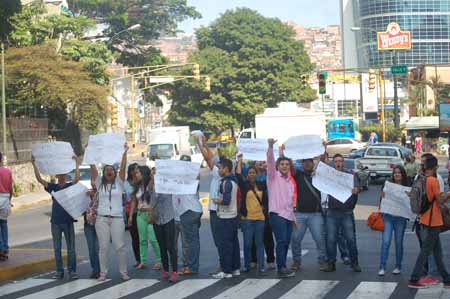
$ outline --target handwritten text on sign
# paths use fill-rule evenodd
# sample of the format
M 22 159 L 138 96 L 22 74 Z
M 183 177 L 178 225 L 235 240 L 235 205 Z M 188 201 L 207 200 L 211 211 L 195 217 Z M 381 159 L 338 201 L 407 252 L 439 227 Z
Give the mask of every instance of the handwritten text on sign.
M 199 182 L 197 178 L 198 178 L 200 170 L 200 164 L 196 163 L 176 160 L 156 160 L 155 163 L 156 167 L 155 188 L 156 193 L 181 195 L 186 194 L 196 194 L 197 192 Z
M 410 200 L 406 192 L 410 192 L 412 188 L 408 187 L 386 181 L 385 186 L 383 190 L 384 194 L 384 198 L 381 200 L 381 204 L 380 209 L 382 213 L 386 213 L 394 216 L 398 216 L 412 220 L 414 220 L 416 216 L 411 210 Z
M 249 139 L 243 138 L 238 140 L 237 145 L 239 152 L 243 154 L 243 159 L 247 160 L 258 161 L 266 161 L 267 159 L 268 143 L 267 139 Z M 277 157 L 279 156 L 277 143 L 274 146 L 274 156 Z
M 352 195 L 352 190 L 354 186 L 354 179 L 353 175 L 335 169 L 329 166 L 322 162 L 321 161 L 318 165 L 313 178 L 313 185 L 319 190 L 324 193 L 328 194 L 332 196 L 344 204 Z
M 36 163 L 36 165 L 40 172 L 45 175 L 50 175 L 65 174 L 71 171 L 76 168 L 76 163 L 74 159 L 74 152 L 72 147 L 70 143 L 66 142 L 61 142 L 57 141 L 59 142 L 54 142 L 35 144 L 32 145 L 32 153 Z

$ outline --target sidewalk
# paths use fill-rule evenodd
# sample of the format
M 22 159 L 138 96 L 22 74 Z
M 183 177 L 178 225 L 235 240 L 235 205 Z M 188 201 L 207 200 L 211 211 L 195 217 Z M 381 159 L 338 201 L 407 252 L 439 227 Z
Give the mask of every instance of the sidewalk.
M 51 198 L 50 194 L 45 191 L 40 191 L 42 192 L 35 192 L 26 194 L 12 199 L 12 206 L 13 204 L 12 210 L 13 212 L 33 207 L 39 205 L 43 205 L 51 203 Z
M 55 268 L 54 255 L 53 249 L 22 248 L 11 248 L 9 254 L 9 259 L 6 261 L 0 262 L 0 283 L 10 280 L 15 280 L 22 277 L 40 272 L 53 270 Z M 64 249 L 62 253 L 63 261 L 66 261 L 67 257 L 67 253 Z

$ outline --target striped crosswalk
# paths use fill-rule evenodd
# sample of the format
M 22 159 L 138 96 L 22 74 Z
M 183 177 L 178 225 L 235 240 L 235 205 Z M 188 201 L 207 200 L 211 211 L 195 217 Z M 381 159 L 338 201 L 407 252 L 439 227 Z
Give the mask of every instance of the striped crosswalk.
M 115 280 L 100 282 L 94 280 L 82 279 L 71 281 L 62 282 L 49 279 L 28 279 L 17 283 L 0 286 L 0 297 L 5 299 L 26 298 L 31 299 L 76 298 L 91 299 L 98 298 L 117 299 L 123 297 L 137 299 L 148 298 L 157 299 L 205 298 L 223 299 L 228 298 L 248 298 L 313 299 L 328 298 L 363 299 L 375 298 L 380 299 L 394 298 L 393 294 L 400 288 L 406 288 L 406 285 L 395 282 L 363 281 L 352 285 L 352 289 L 342 291 L 345 287 L 345 281 L 327 280 L 283 280 L 272 278 L 246 278 L 241 277 L 226 280 L 204 279 L 186 279 L 173 284 L 166 282 L 161 282 L 155 279 L 132 279 L 126 282 Z M 439 286 L 431 288 L 408 293 L 410 297 L 401 298 L 430 299 L 450 298 L 450 291 Z

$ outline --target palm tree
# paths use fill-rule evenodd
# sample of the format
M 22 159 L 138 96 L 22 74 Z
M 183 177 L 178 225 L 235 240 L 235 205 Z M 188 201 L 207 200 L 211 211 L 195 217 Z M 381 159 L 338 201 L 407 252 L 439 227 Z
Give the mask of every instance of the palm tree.
M 441 81 L 440 76 L 436 74 L 436 76 L 430 77 L 430 80 L 425 81 L 425 85 L 431 88 L 433 92 L 435 107 L 435 111 L 438 111 L 439 104 L 441 100 L 441 94 L 442 90 L 446 87 L 444 83 Z

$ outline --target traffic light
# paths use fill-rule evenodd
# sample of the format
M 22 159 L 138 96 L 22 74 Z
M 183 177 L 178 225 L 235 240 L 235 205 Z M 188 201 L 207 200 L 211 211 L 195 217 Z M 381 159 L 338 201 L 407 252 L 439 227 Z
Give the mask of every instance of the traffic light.
M 322 72 L 318 74 L 319 86 L 319 94 L 326 94 L 326 74 Z
M 306 87 L 308 84 L 308 76 L 304 74 L 302 75 L 301 76 L 301 83 L 302 87 Z
M 110 108 L 111 122 L 111 126 L 117 126 L 118 124 L 118 109 L 117 104 L 114 103 L 110 103 Z
M 374 69 L 370 69 L 369 72 L 369 92 L 374 92 L 374 91 L 376 88 L 376 83 L 377 77 Z
M 200 73 L 199 64 L 194 64 L 193 67 L 192 71 L 193 73 L 194 80 L 199 81 L 200 81 Z
M 205 77 L 205 90 L 206 92 L 210 92 L 211 90 L 211 84 L 210 79 L 209 77 Z

